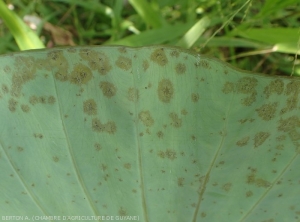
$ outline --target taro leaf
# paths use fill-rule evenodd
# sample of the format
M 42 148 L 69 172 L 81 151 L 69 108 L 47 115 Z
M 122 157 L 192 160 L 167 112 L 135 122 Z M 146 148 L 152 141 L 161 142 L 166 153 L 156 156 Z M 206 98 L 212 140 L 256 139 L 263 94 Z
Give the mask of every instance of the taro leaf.
M 300 166 L 299 155 L 300 135 L 299 92 L 300 80 L 293 78 L 248 73 L 233 68 L 222 62 L 175 48 L 159 47 L 129 48 L 121 47 L 77 47 L 71 48 L 30 51 L 0 57 L 1 85 L 0 165 L 1 169 L 0 216 L 10 215 L 27 216 L 64 216 L 90 216 L 90 220 L 102 220 L 101 216 L 111 216 L 116 221 L 118 216 L 152 222 L 175 221 L 279 221 L 299 221 Z M 73 221 L 89 219 L 81 217 L 72 217 Z

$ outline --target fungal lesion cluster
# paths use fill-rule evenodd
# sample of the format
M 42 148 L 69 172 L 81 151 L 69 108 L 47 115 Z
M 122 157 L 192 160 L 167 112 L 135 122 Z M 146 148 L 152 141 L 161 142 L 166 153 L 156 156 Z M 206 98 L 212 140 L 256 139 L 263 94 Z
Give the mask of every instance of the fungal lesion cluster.
M 161 150 L 157 152 L 159 153 L 157 154 L 160 158 L 164 159 L 165 158 L 172 160 L 175 160 L 177 157 L 177 152 L 175 150 L 171 149 L 166 149 L 165 151 Z
M 99 85 L 99 86 L 102 91 L 103 95 L 107 97 L 108 98 L 110 98 L 116 95 L 117 89 L 113 83 L 106 81 L 101 81 Z
M 39 63 L 44 64 L 48 61 L 50 61 L 51 69 L 49 70 L 53 70 L 55 78 L 58 80 L 63 81 L 63 82 L 69 80 L 69 74 L 68 76 L 69 68 L 69 64 L 66 57 L 65 58 L 64 54 L 62 50 L 56 50 L 48 53 L 46 61 L 43 61 L 43 60 Z
M 257 91 L 256 88 L 258 84 L 258 80 L 254 77 L 241 77 L 235 84 L 234 82 L 226 81 L 223 86 L 222 91 L 224 94 L 235 93 L 245 95 L 247 95 L 247 97 L 246 97 L 241 100 L 241 104 L 245 106 L 251 106 L 256 100 L 257 95 Z
M 88 63 L 89 68 L 90 68 L 95 71 L 96 71 L 101 75 L 105 75 L 109 73 L 112 69 L 112 66 L 111 66 L 109 57 L 107 56 L 105 52 L 98 50 L 100 51 L 97 51 L 89 49 L 81 49 L 79 52 L 80 57 L 85 61 L 89 62 Z
M 141 111 L 138 115 L 139 118 L 146 127 L 150 127 L 153 126 L 154 122 L 154 119 L 153 119 L 149 110 L 145 111 Z
M 182 120 L 183 119 L 179 118 L 178 114 L 177 114 L 173 112 L 169 114 L 169 116 L 171 119 L 171 125 L 175 128 L 180 128 L 182 125 Z
M 92 79 L 93 75 L 90 69 L 90 68 L 83 64 L 79 63 L 77 64 L 75 64 L 73 69 L 71 73 L 70 74 L 70 82 L 75 84 L 78 85 L 85 84 L 89 82 Z
M 88 114 L 89 115 L 96 115 L 97 113 L 97 105 L 94 99 L 89 99 L 83 102 L 83 109 L 84 113 Z
M 155 49 L 152 53 L 150 57 L 151 60 L 157 64 L 161 66 L 165 66 L 168 62 L 168 59 L 164 50 L 164 48 L 157 48 L 159 49 Z
M 274 118 L 275 117 L 278 104 L 277 102 L 272 102 L 274 103 L 269 103 L 265 104 L 260 107 L 256 109 L 256 111 L 258 115 L 262 119 L 266 121 L 268 121 Z
M 109 134 L 114 134 L 116 132 L 117 128 L 117 127 L 114 121 L 108 121 L 107 123 L 103 123 L 97 118 L 93 118 L 92 121 L 92 130 L 96 132 L 103 133 L 101 132 L 105 132 Z
M 130 58 L 122 56 L 119 56 L 116 62 L 115 61 L 116 66 L 123 70 L 127 71 L 131 69 L 132 67 L 132 60 Z
M 53 96 L 52 95 L 48 96 L 39 96 L 33 95 L 29 97 L 29 100 L 28 100 L 31 105 L 42 104 L 51 104 L 51 105 L 55 103 L 56 102 L 56 98 Z

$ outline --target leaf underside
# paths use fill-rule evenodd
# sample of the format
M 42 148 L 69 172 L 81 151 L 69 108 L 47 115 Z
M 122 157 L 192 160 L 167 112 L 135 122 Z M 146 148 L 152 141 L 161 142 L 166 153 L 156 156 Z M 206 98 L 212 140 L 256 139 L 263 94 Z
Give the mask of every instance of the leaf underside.
M 137 216 L 142 221 L 299 221 L 300 208 L 299 199 L 300 186 L 299 155 L 300 134 L 299 97 L 299 79 L 250 73 L 235 69 L 219 61 L 176 48 L 152 46 L 140 48 L 112 47 L 80 47 L 29 51 L 0 57 L 0 111 L 1 115 L 0 136 L 0 188 L 0 215 L 41 216 L 65 215 L 118 216 Z

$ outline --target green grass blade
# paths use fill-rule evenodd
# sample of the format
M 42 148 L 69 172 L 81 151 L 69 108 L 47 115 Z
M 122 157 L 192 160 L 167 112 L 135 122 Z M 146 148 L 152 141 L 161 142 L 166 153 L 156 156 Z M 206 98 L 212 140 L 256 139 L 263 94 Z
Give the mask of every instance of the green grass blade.
M 160 27 L 162 23 L 161 22 L 160 15 L 157 13 L 155 11 L 147 1 L 143 0 L 129 0 L 129 2 L 135 9 L 140 16 L 145 22 L 148 25 L 154 28 L 156 28 Z
M 13 12 L 9 10 L 5 4 L 2 0 L 0 0 L 0 16 L 3 20 L 4 22 L 10 30 L 16 41 L 20 49 L 21 50 L 36 49 L 45 47 L 44 45 L 37 35 Z
M 215 37 L 207 43 L 207 46 L 210 47 L 234 47 L 253 48 L 261 48 L 265 47 L 265 44 L 264 43 L 260 43 L 256 41 L 249 39 L 240 38 L 228 37 L 224 36 L 226 37 L 220 36 L 222 37 Z M 197 44 L 202 44 L 208 39 L 204 37 L 200 37 L 196 43 Z
M 113 10 L 109 7 L 105 5 L 98 2 L 92 1 L 73 0 L 51 0 L 54 2 L 59 2 L 76 5 L 84 8 L 91 11 L 98 12 L 102 14 L 108 16 L 106 17 L 112 18 L 114 17 Z
M 204 17 L 198 21 L 178 42 L 176 45 L 180 47 L 187 48 L 189 48 L 193 46 L 194 44 L 199 38 L 210 24 L 210 20 L 208 17 Z
M 113 6 L 114 16 L 112 20 L 112 27 L 113 29 L 111 38 L 112 40 L 119 39 L 119 38 L 121 34 L 121 30 L 120 25 L 122 21 L 121 12 L 122 14 L 123 2 L 121 1 L 115 1 L 114 8 Z
M 298 43 L 290 42 L 281 42 L 283 43 L 279 43 L 274 46 L 275 51 L 285 53 L 289 53 L 300 54 L 300 50 L 299 45 L 296 44 Z
M 299 53 L 298 41 L 299 37 L 299 29 L 297 28 L 266 28 L 262 29 L 256 28 L 252 28 L 250 29 L 238 32 L 238 35 L 247 39 L 255 40 L 259 42 L 265 43 L 267 45 L 277 46 L 273 50 L 278 51 L 285 53 Z
M 173 41 L 177 39 L 181 36 L 189 29 L 190 25 L 188 24 L 176 24 L 178 25 L 170 26 L 172 25 L 165 26 L 161 28 L 142 32 L 141 34 L 137 35 L 132 35 L 128 37 L 122 39 L 118 41 L 104 43 L 107 45 L 116 45 L 137 46 L 141 46 L 159 44 L 165 44 L 169 42 Z M 171 33 L 173 34 L 168 34 Z
M 270 15 L 273 13 L 279 12 L 280 10 L 284 9 L 289 6 L 294 6 L 297 4 L 299 4 L 299 0 L 266 0 L 264 4 L 263 3 L 263 7 L 257 15 L 256 17 L 265 17 Z
M 262 29 L 258 28 L 251 28 L 238 33 L 238 35 L 248 39 L 250 39 L 270 44 L 276 44 L 282 42 L 293 42 L 297 43 L 299 36 L 299 28 L 266 28 Z

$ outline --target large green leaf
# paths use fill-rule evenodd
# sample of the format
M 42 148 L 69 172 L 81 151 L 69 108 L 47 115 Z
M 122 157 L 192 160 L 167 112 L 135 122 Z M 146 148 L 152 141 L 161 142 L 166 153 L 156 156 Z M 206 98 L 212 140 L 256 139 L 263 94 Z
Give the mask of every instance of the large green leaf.
M 156 47 L 133 48 L 117 47 L 78 47 L 72 48 L 29 51 L 0 57 L 1 98 L 0 103 L 1 122 L 0 129 L 0 161 L 1 173 L 0 214 L 3 221 L 4 216 L 26 216 L 38 220 L 42 216 L 49 221 L 55 221 L 50 216 L 60 216 L 62 221 L 67 216 L 90 216 L 86 217 L 72 217 L 73 221 L 102 220 L 102 216 L 112 216 L 111 221 L 117 221 L 119 216 L 134 216 L 141 221 L 157 222 L 170 221 L 299 221 L 300 206 L 299 201 L 300 184 L 299 157 L 300 134 L 299 95 L 300 80 L 292 78 L 249 73 L 235 69 L 219 61 L 176 48 Z

